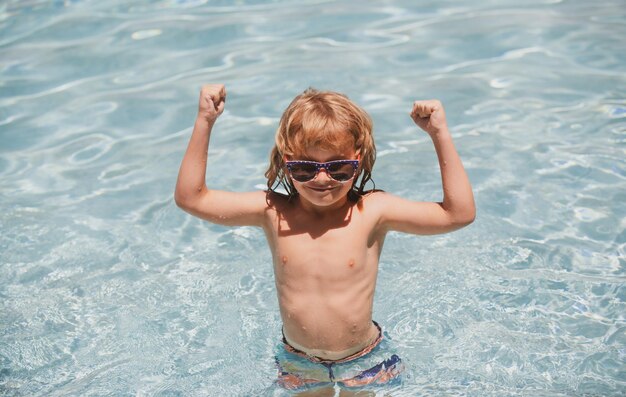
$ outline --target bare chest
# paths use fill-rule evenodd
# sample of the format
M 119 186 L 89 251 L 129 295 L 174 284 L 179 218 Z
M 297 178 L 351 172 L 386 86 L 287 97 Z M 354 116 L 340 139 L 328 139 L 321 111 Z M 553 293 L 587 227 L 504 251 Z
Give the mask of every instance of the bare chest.
M 364 217 L 353 216 L 350 221 L 334 225 L 312 225 L 313 220 L 308 220 L 307 224 L 300 228 L 295 225 L 281 225 L 273 231 L 272 244 L 275 272 L 278 279 L 286 282 L 293 278 L 302 281 L 333 283 L 341 284 L 348 281 L 370 276 L 377 271 L 378 258 L 382 247 L 382 241 L 378 241 L 370 235 L 372 228 Z

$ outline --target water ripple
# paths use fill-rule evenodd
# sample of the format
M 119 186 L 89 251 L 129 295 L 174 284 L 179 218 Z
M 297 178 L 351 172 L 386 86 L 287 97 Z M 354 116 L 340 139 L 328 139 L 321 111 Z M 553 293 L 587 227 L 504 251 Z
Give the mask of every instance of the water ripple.
M 410 369 L 402 385 L 384 391 L 394 395 L 623 395 L 626 348 L 625 138 L 624 13 L 620 0 L 598 2 L 537 0 L 523 6 L 508 0 L 497 4 L 433 3 L 420 8 L 408 0 L 355 4 L 322 0 L 293 1 L 161 0 L 144 2 L 8 1 L 0 7 L 0 70 L 0 253 L 0 388 L 11 395 L 285 395 L 276 388 L 273 358 L 281 335 L 270 255 L 260 229 L 213 226 L 184 214 L 172 202 L 176 173 L 193 125 L 200 84 L 225 81 L 230 99 L 212 134 L 207 181 L 213 187 L 240 191 L 260 188 L 279 118 L 293 96 L 310 86 L 344 91 L 373 115 L 377 144 L 376 187 L 417 200 L 441 200 L 441 182 L 431 141 L 406 116 L 414 99 L 442 98 L 457 147 L 473 184 L 478 210 L 477 220 L 469 227 L 445 236 L 388 235 L 381 261 L 374 314 Z

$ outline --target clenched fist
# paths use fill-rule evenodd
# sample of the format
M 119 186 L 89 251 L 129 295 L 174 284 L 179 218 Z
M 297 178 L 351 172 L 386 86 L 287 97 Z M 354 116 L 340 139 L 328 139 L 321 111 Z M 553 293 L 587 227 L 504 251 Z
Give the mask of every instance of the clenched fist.
M 199 100 L 199 104 L 198 117 L 210 122 L 214 122 L 222 113 L 224 109 L 226 98 L 226 90 L 224 84 L 209 84 L 202 87 Z
M 425 131 L 432 137 L 441 131 L 447 129 L 447 123 L 443 106 L 439 100 L 422 100 L 414 102 L 412 110 L 410 114 L 411 117 L 418 126 Z

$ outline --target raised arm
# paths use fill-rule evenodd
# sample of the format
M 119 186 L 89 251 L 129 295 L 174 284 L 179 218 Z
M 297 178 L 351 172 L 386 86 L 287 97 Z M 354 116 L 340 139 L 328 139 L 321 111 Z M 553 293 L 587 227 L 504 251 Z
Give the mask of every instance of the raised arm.
M 417 234 L 434 234 L 448 232 L 465 226 L 473 221 L 475 217 L 475 207 L 472 189 L 470 183 L 447 126 L 444 108 L 439 100 L 415 101 L 410 114 L 415 123 L 431 136 L 436 152 L 441 172 L 443 191 L 443 201 L 439 203 L 419 202 L 414 202 L 386 194 L 381 195 L 381 225 L 388 230 L 395 230 Z
M 217 119 L 223 112 L 226 99 L 226 91 L 224 85 L 216 84 L 203 86 L 200 93 L 198 113 L 189 143 L 180 167 L 175 192 L 175 200 L 177 205 L 189 213 L 211 222 L 226 225 L 243 225 L 262 226 L 263 216 L 266 206 L 265 193 L 261 191 L 244 193 L 229 192 L 209 189 L 206 185 L 206 172 L 208 153 L 208 148 L 211 132 Z

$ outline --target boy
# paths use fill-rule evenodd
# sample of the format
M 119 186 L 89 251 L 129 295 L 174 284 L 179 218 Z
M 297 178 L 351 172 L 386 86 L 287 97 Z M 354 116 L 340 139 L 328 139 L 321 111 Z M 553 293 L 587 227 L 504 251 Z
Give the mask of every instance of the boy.
M 370 178 L 375 156 L 371 120 L 365 111 L 341 94 L 308 90 L 294 99 L 282 116 L 267 171 L 268 191 L 241 193 L 212 190 L 205 185 L 205 177 L 209 139 L 214 123 L 224 110 L 226 91 L 224 85 L 206 85 L 201 90 L 198 114 L 189 144 L 180 168 L 175 195 L 176 203 L 187 212 L 214 223 L 232 226 L 258 226 L 264 230 L 272 255 L 280 311 L 283 322 L 284 351 L 278 355 L 279 383 L 289 388 L 322 382 L 340 383 L 350 386 L 386 381 L 401 372 L 401 360 L 395 355 L 379 358 L 374 352 L 380 350 L 382 335 L 380 327 L 372 319 L 373 300 L 379 259 L 386 233 L 392 230 L 416 234 L 430 234 L 450 232 L 472 222 L 475 215 L 474 200 L 470 184 L 447 127 L 444 110 L 439 100 L 416 101 L 410 114 L 415 123 L 431 136 L 438 158 L 442 176 L 444 202 L 412 202 L 381 191 L 365 191 L 364 186 Z M 274 192 L 276 184 L 282 185 L 288 194 Z

